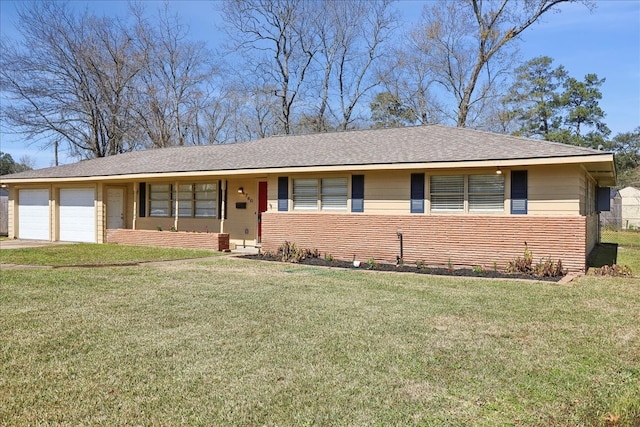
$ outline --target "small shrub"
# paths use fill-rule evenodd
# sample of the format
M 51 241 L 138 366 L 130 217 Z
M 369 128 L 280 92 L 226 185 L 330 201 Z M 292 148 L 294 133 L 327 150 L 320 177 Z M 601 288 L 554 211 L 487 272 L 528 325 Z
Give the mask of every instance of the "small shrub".
M 561 259 L 554 263 L 549 256 L 549 258 L 541 260 L 534 268 L 534 275 L 541 277 L 557 277 L 565 275 L 567 272 L 563 269 Z
M 509 262 L 507 266 L 507 272 L 512 273 L 516 273 L 533 274 L 533 258 L 532 254 L 529 250 L 527 245 L 525 241 L 525 247 L 524 254 L 523 258 L 518 257 L 514 260 Z
M 425 268 L 425 262 L 424 260 L 420 260 L 416 262 L 416 266 L 418 270 L 421 270 Z
M 305 255 L 303 250 L 297 247 L 296 243 L 286 241 L 278 248 L 278 254 L 283 262 L 290 262 L 295 263 L 299 262 L 304 259 Z
M 366 263 L 367 269 L 372 270 L 378 270 L 380 267 L 378 263 L 376 263 L 375 259 L 372 257 L 366 261 Z
M 508 273 L 519 273 L 533 275 L 540 277 L 558 277 L 566 274 L 566 270 L 563 270 L 562 261 L 553 262 L 550 257 L 546 259 L 542 259 L 539 263 L 533 265 L 533 256 L 525 241 L 525 249 L 523 258 L 518 257 L 514 260 L 509 262 L 506 269 Z
M 450 272 L 454 270 L 453 265 L 451 259 L 449 258 L 447 265 L 448 269 Z
M 479 266 L 474 266 L 472 267 L 472 271 L 477 274 L 482 274 L 484 271 L 483 267 L 478 265 Z
M 334 258 L 330 253 L 325 253 L 324 260 L 329 263 L 334 262 L 335 259 Z
M 599 268 L 591 268 L 588 270 L 588 274 L 598 276 L 628 277 L 632 276 L 632 269 L 627 265 L 619 265 L 615 264 L 610 266 L 609 265 L 605 265 Z
M 278 255 L 284 263 L 285 262 L 298 263 L 308 258 L 320 258 L 320 253 L 318 249 L 304 249 L 300 248 L 295 244 L 297 243 L 285 241 L 278 249 Z

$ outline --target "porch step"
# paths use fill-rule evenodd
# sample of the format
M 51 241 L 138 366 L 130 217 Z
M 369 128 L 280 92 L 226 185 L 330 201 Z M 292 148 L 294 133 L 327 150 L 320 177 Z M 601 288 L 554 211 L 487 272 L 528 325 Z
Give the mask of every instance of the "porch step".
M 248 255 L 254 255 L 259 253 L 259 247 L 249 246 L 244 247 L 240 246 L 235 246 L 237 247 L 230 252 L 234 253 Z

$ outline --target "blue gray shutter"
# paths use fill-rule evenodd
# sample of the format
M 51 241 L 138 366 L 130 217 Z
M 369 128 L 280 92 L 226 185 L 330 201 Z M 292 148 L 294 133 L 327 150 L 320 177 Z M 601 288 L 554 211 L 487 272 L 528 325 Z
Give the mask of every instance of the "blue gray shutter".
M 278 211 L 288 211 L 288 177 L 278 177 Z
M 611 198 L 611 194 L 610 187 L 597 187 L 597 194 L 596 209 L 598 212 L 607 211 L 611 210 L 610 204 Z
M 524 171 L 511 171 L 511 214 L 527 214 L 528 210 L 528 174 L 526 170 Z
M 139 209 L 138 216 L 142 218 L 146 216 L 146 183 L 144 182 L 140 182 L 139 185 L 139 194 L 138 211 Z
M 352 175 L 352 191 L 351 212 L 364 212 L 364 208 L 363 204 L 364 198 L 364 175 Z
M 411 175 L 411 200 L 410 213 L 424 213 L 425 178 L 425 173 L 416 173 Z

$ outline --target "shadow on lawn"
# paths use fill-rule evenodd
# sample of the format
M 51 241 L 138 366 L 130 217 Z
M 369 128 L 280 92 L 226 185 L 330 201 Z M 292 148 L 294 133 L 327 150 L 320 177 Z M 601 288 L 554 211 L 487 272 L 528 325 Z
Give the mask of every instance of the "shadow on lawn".
M 597 268 L 607 265 L 611 266 L 617 264 L 618 244 L 616 243 L 601 243 L 596 245 L 590 254 L 587 261 L 588 267 L 592 267 Z

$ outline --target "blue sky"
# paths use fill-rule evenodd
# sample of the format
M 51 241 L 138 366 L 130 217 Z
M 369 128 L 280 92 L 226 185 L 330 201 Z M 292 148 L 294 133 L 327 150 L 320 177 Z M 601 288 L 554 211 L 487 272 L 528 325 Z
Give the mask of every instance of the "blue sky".
M 561 5 L 561 13 L 546 14 L 542 20 L 525 31 L 520 38 L 520 56 L 523 61 L 542 55 L 553 57 L 555 65 L 563 65 L 571 76 L 581 80 L 587 73 L 594 73 L 607 80 L 602 87 L 603 98 L 600 104 L 606 114 L 605 121 L 614 134 L 631 131 L 640 125 L 640 0 L 598 0 L 596 9 L 592 13 L 581 3 Z M 215 1 L 174 0 L 171 5 L 190 27 L 193 38 L 207 42 L 210 48 L 217 48 L 222 40 L 220 31 L 216 25 L 220 22 Z M 53 153 L 51 149 L 42 150 L 37 144 L 29 144 L 18 136 L 9 134 L 3 129 L 0 135 L 0 151 L 9 152 L 16 161 L 26 155 L 33 160 L 37 168 L 46 167 L 53 165 Z M 0 37 L 15 37 L 15 6 L 20 2 L 1 0 L 0 5 Z M 91 2 L 75 1 L 79 8 L 86 6 L 98 14 L 125 13 L 127 6 L 125 1 L 104 1 L 96 0 Z M 414 24 L 418 19 L 425 1 L 405 0 L 398 3 L 405 29 Z M 150 12 L 152 8 L 161 5 L 160 1 L 145 1 Z M 61 163 L 73 162 L 61 153 Z

